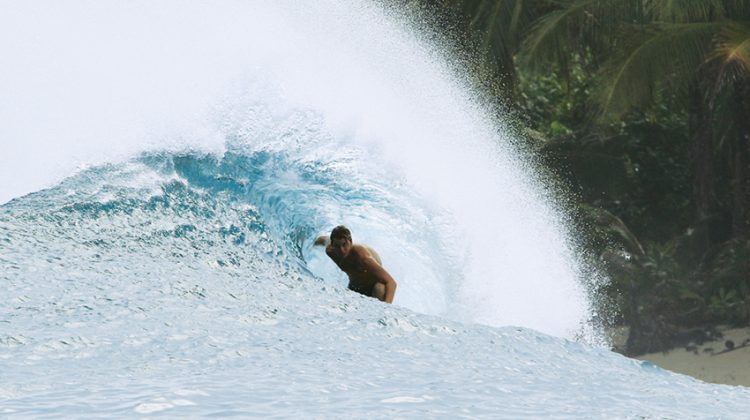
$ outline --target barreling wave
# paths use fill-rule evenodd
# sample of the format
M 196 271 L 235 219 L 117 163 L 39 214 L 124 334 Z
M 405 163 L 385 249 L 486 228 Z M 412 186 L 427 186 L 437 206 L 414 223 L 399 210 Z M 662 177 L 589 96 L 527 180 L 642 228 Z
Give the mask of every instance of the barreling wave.
M 258 261 L 248 220 L 257 220 L 260 238 L 278 249 L 278 260 L 311 278 L 340 284 L 346 279 L 310 245 L 315 236 L 343 223 L 352 229 L 355 240 L 376 248 L 400 286 L 394 303 L 414 310 L 474 323 L 524 326 L 562 337 L 596 336 L 586 285 L 598 282 L 596 272 L 581 262 L 553 191 L 517 149 L 511 133 L 469 81 L 470 60 L 454 56 L 418 16 L 379 2 L 330 0 L 315 2 L 237 2 L 229 0 L 210 7 L 182 2 L 109 4 L 53 9 L 18 6 L 3 29 L 30 42 L 9 60 L 24 63 L 27 58 L 58 60 L 64 51 L 66 73 L 45 67 L 14 80 L 9 103 L 5 133 L 17 155 L 5 170 L 20 174 L 18 183 L 0 195 L 0 201 L 53 184 L 81 163 L 96 165 L 47 190 L 14 201 L 7 209 L 32 205 L 58 213 L 65 207 L 80 223 L 70 229 L 85 237 L 143 238 L 137 243 L 119 242 L 134 252 L 140 247 L 159 256 L 172 247 L 198 247 L 179 262 L 227 260 L 229 253 L 242 261 Z M 182 237 L 152 247 L 144 238 L 156 229 L 177 231 Z M 216 225 L 245 235 L 246 243 L 232 246 L 220 242 Z M 79 43 L 93 32 L 100 35 L 95 45 Z M 266 276 L 263 271 L 241 266 L 248 276 Z M 112 220 L 84 219 L 88 213 Z M 69 57 L 97 57 L 92 63 Z M 279 277 L 272 269 L 266 277 Z
M 111 164 L 85 169 L 54 187 L 16 199 L 2 207 L 2 226 L 16 250 L 9 260 L 24 261 L 41 250 L 24 247 L 24 238 L 32 237 L 53 244 L 58 234 L 72 241 L 71 248 L 82 246 L 90 253 L 130 253 L 136 260 L 139 255 L 160 265 L 153 267 L 154 276 L 171 265 L 234 267 L 248 278 L 265 278 L 271 281 L 288 281 L 292 278 L 345 286 L 344 276 L 312 244 L 317 235 L 324 234 L 337 224 L 346 223 L 352 227 L 356 239 L 377 246 L 401 286 L 398 303 L 421 312 L 445 315 L 446 279 L 456 275 L 451 259 L 441 247 L 441 215 L 430 214 L 416 193 L 371 160 L 365 150 L 341 144 L 331 152 L 330 141 L 320 148 L 317 135 L 312 139 L 297 139 L 293 146 L 275 147 L 273 142 L 254 143 L 248 139 L 228 141 L 226 150 L 221 154 L 197 152 L 159 152 L 145 153 L 120 164 Z M 54 252 L 64 258 L 78 254 L 79 249 L 60 249 Z

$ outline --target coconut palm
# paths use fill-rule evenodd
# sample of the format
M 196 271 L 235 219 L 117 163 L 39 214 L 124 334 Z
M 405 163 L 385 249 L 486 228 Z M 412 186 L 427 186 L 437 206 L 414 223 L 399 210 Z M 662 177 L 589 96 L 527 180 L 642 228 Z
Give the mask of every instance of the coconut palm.
M 717 255 L 746 255 L 736 250 L 750 249 L 750 0 L 443 0 L 469 17 L 470 27 L 480 34 L 482 44 L 507 83 L 517 83 L 517 76 L 549 75 L 551 71 L 571 79 L 583 60 L 586 70 L 592 73 L 595 88 L 586 100 L 586 109 L 592 109 L 585 131 L 588 135 L 635 110 L 667 105 L 672 113 L 687 115 L 685 156 L 689 156 L 693 217 L 691 240 L 683 250 L 702 263 L 694 273 L 711 273 L 711 267 L 721 267 L 746 279 L 750 266 L 750 260 L 728 268 Z M 696 302 L 712 295 L 711 282 L 700 281 L 700 277 L 685 274 L 676 276 L 669 294 L 675 297 L 653 300 L 650 314 L 660 313 L 666 301 L 679 309 L 687 292 L 696 297 Z M 635 298 L 652 295 L 652 288 L 644 287 L 630 293 L 630 309 L 622 308 L 634 330 L 648 330 L 639 312 L 644 300 Z M 584 154 L 588 167 L 603 157 L 585 153 L 586 136 L 579 138 L 562 138 L 547 145 L 567 143 L 566 149 L 577 155 Z M 663 278 L 640 274 L 632 278 L 664 285 Z M 750 294 L 738 287 L 746 302 L 750 302 Z M 731 215 L 731 229 L 727 229 L 724 215 Z M 684 315 L 670 314 L 666 319 L 677 319 Z M 690 314 L 699 309 L 691 306 Z
M 495 57 L 501 72 L 510 76 L 505 79 L 515 81 L 515 68 L 532 75 L 547 72 L 551 66 L 565 73 L 572 57 L 585 55 L 591 59 L 595 68 L 598 88 L 589 99 L 598 106 L 593 123 L 616 119 L 633 109 L 650 105 L 665 91 L 677 96 L 689 115 L 689 150 L 693 183 L 693 202 L 696 224 L 703 227 L 703 250 L 711 243 L 710 220 L 716 212 L 716 179 L 720 176 L 713 160 L 721 156 L 731 169 L 732 212 L 734 235 L 747 234 L 750 229 L 750 145 L 749 135 L 750 96 L 750 0 L 504 0 L 495 2 L 476 0 L 456 0 L 451 3 L 473 17 L 472 24 L 484 37 L 483 43 Z
M 485 64 L 499 80 L 500 91 L 506 96 L 513 97 L 517 86 L 517 72 L 514 60 L 521 46 L 524 34 L 529 30 L 533 22 L 552 9 L 548 2 L 508 0 L 437 0 L 438 5 L 453 12 L 462 19 L 464 27 L 477 36 L 478 41 L 476 47 L 484 56 Z

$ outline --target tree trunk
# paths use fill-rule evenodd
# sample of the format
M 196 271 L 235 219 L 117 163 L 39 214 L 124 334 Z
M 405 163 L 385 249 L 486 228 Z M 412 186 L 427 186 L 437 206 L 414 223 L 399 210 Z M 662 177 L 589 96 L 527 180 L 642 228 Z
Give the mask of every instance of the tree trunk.
M 694 256 L 699 258 L 710 247 L 712 234 L 710 219 L 714 212 L 715 194 L 713 186 L 713 137 L 712 120 L 708 102 L 697 80 L 691 84 L 689 94 L 689 158 L 692 180 L 692 203 L 694 214 L 695 237 L 694 246 Z
M 735 83 L 736 91 L 736 115 L 735 120 L 737 131 L 734 137 L 733 158 L 732 178 L 733 198 L 732 221 L 732 232 L 734 238 L 745 237 L 750 233 L 750 122 L 750 81 L 747 77 L 739 80 Z

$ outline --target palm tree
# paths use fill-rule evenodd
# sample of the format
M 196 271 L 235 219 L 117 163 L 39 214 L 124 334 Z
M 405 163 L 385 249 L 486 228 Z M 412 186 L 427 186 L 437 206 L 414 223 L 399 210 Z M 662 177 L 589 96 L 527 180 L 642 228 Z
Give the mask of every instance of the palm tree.
M 688 158 L 691 179 L 693 222 L 692 258 L 698 261 L 720 249 L 723 242 L 728 246 L 743 240 L 750 246 L 750 0 L 442 0 L 446 4 L 466 15 L 471 28 L 479 32 L 482 45 L 491 57 L 488 62 L 497 68 L 506 83 L 517 84 L 518 75 L 548 74 L 551 69 L 572 78 L 573 59 L 584 58 L 596 81 L 588 102 L 596 109 L 587 125 L 593 129 L 603 123 L 615 121 L 631 111 L 661 104 L 669 97 L 675 112 L 687 114 L 685 154 Z M 676 304 L 679 298 L 652 301 L 653 307 L 642 316 L 643 292 L 652 293 L 652 289 L 634 287 L 627 295 L 633 300 L 621 308 L 631 327 L 631 338 L 648 337 L 650 315 L 658 313 L 664 302 Z M 673 295 L 690 292 L 700 301 L 705 289 L 700 281 L 690 285 L 685 279 L 675 279 Z M 741 267 L 728 268 L 744 278 L 750 270 L 750 259 Z M 723 214 L 731 214 L 731 229 L 724 229 Z M 647 283 L 662 284 L 649 276 L 645 276 Z
M 500 94 L 511 98 L 515 96 L 518 81 L 517 68 L 514 60 L 522 44 L 523 36 L 530 28 L 533 22 L 552 9 L 546 2 L 510 0 L 434 0 L 440 8 L 452 11 L 462 22 L 468 33 L 476 35 L 477 49 L 483 56 L 485 66 L 498 78 Z
M 715 157 L 722 156 L 731 169 L 732 211 L 733 235 L 746 235 L 750 230 L 750 87 L 750 0 L 504 0 L 493 2 L 478 0 L 455 0 L 450 3 L 472 17 L 471 23 L 484 37 L 483 43 L 493 55 L 506 80 L 515 82 L 516 69 L 532 74 L 548 71 L 551 65 L 564 72 L 574 54 L 590 56 L 595 65 L 598 89 L 590 99 L 599 108 L 594 123 L 617 119 L 632 109 L 653 104 L 660 92 L 667 91 L 678 95 L 689 116 L 689 147 L 695 224 L 702 233 L 702 251 L 719 239 L 710 230 L 712 217 L 716 214 L 716 185 L 719 174 L 714 164 Z M 521 11 L 528 12 L 521 20 Z

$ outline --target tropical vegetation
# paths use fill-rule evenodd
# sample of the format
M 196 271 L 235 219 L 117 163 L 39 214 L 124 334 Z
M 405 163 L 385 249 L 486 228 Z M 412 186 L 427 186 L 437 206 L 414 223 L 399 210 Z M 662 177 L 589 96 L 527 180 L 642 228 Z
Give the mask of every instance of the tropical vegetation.
M 687 329 L 724 323 L 747 325 L 750 321 L 750 0 L 424 0 L 417 2 L 450 18 L 452 31 L 482 57 L 485 74 L 493 74 L 491 89 L 514 117 L 524 138 L 549 170 L 565 182 L 565 189 L 575 197 L 572 211 L 583 234 L 582 243 L 611 280 L 594 290 L 604 322 L 631 327 L 626 352 L 633 354 L 664 349 Z

